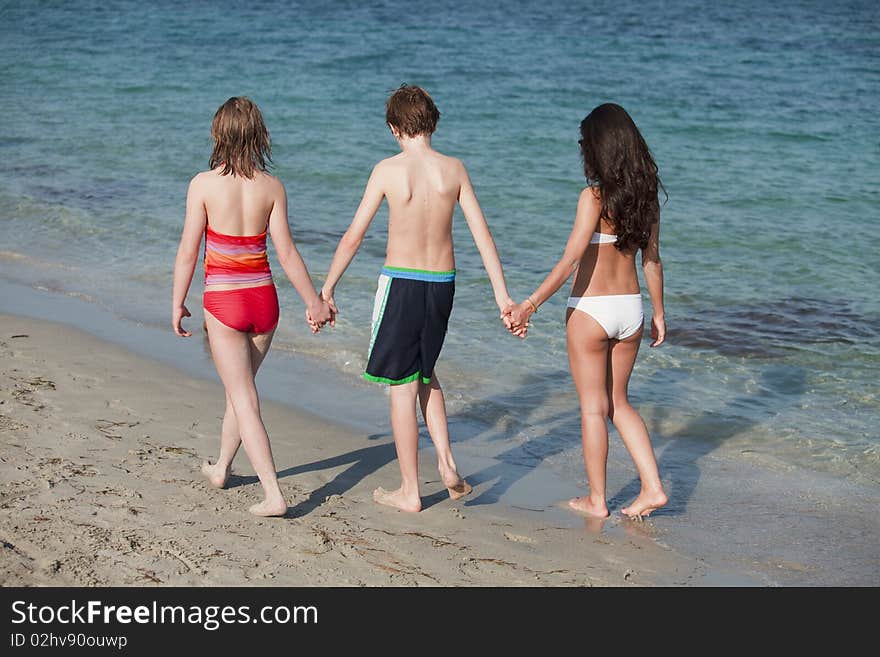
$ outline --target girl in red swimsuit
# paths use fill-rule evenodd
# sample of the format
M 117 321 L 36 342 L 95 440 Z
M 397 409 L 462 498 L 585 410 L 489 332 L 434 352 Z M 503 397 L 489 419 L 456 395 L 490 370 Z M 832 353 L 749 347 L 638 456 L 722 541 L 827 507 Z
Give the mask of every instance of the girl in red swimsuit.
M 180 322 L 191 315 L 185 304 L 204 235 L 205 290 L 203 299 L 205 319 L 212 356 L 226 392 L 226 409 L 222 424 L 220 454 L 215 464 L 204 462 L 201 469 L 212 485 L 222 488 L 226 484 L 234 456 L 242 443 L 263 487 L 265 499 L 248 510 L 258 516 L 278 516 L 286 514 L 287 505 L 277 480 L 269 439 L 260 414 L 255 375 L 270 346 L 279 315 L 278 300 L 266 254 L 266 237 L 270 234 L 283 270 L 307 306 L 307 318 L 314 332 L 335 318 L 335 309 L 320 298 L 292 239 L 288 223 L 286 191 L 280 181 L 265 171 L 270 158 L 270 139 L 259 109 L 249 98 L 231 97 L 214 115 L 211 133 L 215 143 L 208 170 L 193 177 L 188 190 L 184 226 L 175 264 L 172 315 L 172 329 L 183 338 L 191 335 Z

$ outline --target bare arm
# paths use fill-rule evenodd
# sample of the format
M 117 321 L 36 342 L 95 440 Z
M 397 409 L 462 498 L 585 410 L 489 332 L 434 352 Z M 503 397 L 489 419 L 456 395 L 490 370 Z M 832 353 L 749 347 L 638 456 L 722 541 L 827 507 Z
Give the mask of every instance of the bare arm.
M 495 243 L 479 204 L 467 171 L 462 164 L 462 178 L 459 194 L 458 201 L 483 262 L 493 288 L 496 303 L 502 314 L 514 304 L 508 293 L 501 263 Z
M 315 331 L 314 321 L 318 326 L 332 320 L 332 313 L 325 303 L 321 299 L 316 291 L 306 265 L 296 247 L 291 234 L 288 219 L 287 195 L 283 185 L 279 182 L 279 189 L 269 219 L 269 231 L 278 256 L 279 263 L 299 295 L 307 306 L 307 316 L 311 319 L 310 323 Z
M 384 197 L 384 188 L 381 168 L 378 164 L 373 170 L 367 184 L 359 206 L 349 227 L 341 238 L 336 250 L 322 290 L 322 298 L 333 301 L 336 286 L 357 252 L 363 240 L 364 236 L 381 204 Z
M 591 188 L 587 188 L 580 194 L 574 225 L 562 256 L 541 284 L 511 315 L 512 324 L 525 328 L 530 316 L 565 283 L 577 269 L 598 223 L 601 210 L 601 202 Z
M 653 314 L 651 327 L 652 347 L 661 345 L 665 340 L 666 330 L 663 291 L 664 285 L 662 264 L 659 252 L 659 233 L 660 223 L 658 218 L 652 228 L 647 246 L 642 251 L 642 267 L 646 283 L 653 308 Z
M 172 326 L 177 335 L 183 337 L 189 337 L 192 333 L 183 329 L 181 322 L 183 318 L 191 315 L 185 305 L 186 298 L 191 284 L 198 258 L 198 252 L 205 229 L 207 218 L 203 193 L 197 177 L 191 180 L 187 195 L 184 225 L 175 262 L 173 279 Z

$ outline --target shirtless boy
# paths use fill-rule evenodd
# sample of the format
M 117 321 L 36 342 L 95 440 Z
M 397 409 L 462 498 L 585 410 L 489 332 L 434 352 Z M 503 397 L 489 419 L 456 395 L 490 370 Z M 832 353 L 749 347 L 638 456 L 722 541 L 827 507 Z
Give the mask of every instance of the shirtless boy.
M 455 271 L 452 232 L 453 210 L 459 203 L 487 271 L 502 319 L 509 326 L 507 315 L 514 306 L 507 290 L 497 250 L 464 165 L 457 159 L 442 154 L 432 148 L 431 139 L 440 114 L 428 93 L 417 86 L 403 85 L 391 95 L 386 104 L 386 121 L 402 152 L 378 163 L 373 170 L 352 223 L 339 242 L 322 291 L 322 298 L 335 308 L 334 295 L 336 285 L 354 257 L 383 199 L 387 199 L 389 210 L 388 242 L 373 313 L 369 358 L 364 378 L 390 385 L 391 424 L 403 483 L 394 492 L 378 488 L 373 493 L 376 502 L 414 513 L 421 510 L 418 476 L 418 438 L 417 399 L 438 456 L 440 476 L 452 499 L 458 499 L 470 493 L 471 487 L 458 473 L 450 448 L 444 396 L 433 369 L 442 347 L 453 303 Z

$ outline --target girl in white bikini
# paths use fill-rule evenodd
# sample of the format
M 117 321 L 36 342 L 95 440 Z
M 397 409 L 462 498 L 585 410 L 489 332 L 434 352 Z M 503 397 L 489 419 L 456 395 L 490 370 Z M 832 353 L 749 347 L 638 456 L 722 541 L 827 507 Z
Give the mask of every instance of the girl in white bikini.
M 581 406 L 583 450 L 590 494 L 569 500 L 570 508 L 588 515 L 605 518 L 609 515 L 606 500 L 606 469 L 608 449 L 607 419 L 611 419 L 634 461 L 641 479 L 641 492 L 634 502 L 621 510 L 625 515 L 639 519 L 667 503 L 646 425 L 629 401 L 626 390 L 642 337 L 644 319 L 640 289 L 635 264 L 635 253 L 641 249 L 643 270 L 654 313 L 651 324 L 652 348 L 664 343 L 666 331 L 663 302 L 663 277 L 659 249 L 659 215 L 658 188 L 662 188 L 656 165 L 644 139 L 628 113 L 617 104 L 604 104 L 594 109 L 581 123 L 581 149 L 588 186 L 580 195 L 574 226 L 562 257 L 537 290 L 510 314 L 513 333 L 525 338 L 529 317 L 576 272 L 566 317 L 569 364 Z

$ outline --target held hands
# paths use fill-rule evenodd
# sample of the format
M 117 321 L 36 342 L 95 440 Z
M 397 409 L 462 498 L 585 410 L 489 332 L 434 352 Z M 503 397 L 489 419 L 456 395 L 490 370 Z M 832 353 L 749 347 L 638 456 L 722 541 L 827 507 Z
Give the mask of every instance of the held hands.
M 522 339 L 526 338 L 530 322 L 530 317 L 534 313 L 534 309 L 530 302 L 526 300 L 515 306 L 511 311 L 509 315 L 511 326 L 509 330 L 511 334 Z
M 501 310 L 501 319 L 508 331 L 513 335 L 524 339 L 526 337 L 529 325 L 529 318 L 534 312 L 532 305 L 527 301 L 517 304 L 510 299 L 507 302 Z
M 509 317 L 510 312 L 516 307 L 516 303 L 508 296 L 504 301 L 497 302 L 499 308 L 501 321 L 504 323 L 506 329 L 511 330 L 511 323 Z
M 192 316 L 191 314 L 184 304 L 179 306 L 174 308 L 173 307 L 171 324 L 174 331 L 179 337 L 191 337 L 191 332 L 185 330 L 182 326 L 182 322 L 183 318 Z
M 665 341 L 666 333 L 666 326 L 665 319 L 663 315 L 658 316 L 654 315 L 651 322 L 651 330 L 650 332 L 652 340 L 651 347 L 656 347 L 661 345 Z
M 335 317 L 339 312 L 331 295 L 325 296 L 322 290 L 322 294 L 315 299 L 306 309 L 306 320 L 310 327 L 313 333 L 318 333 L 321 328 L 328 323 L 335 328 Z

